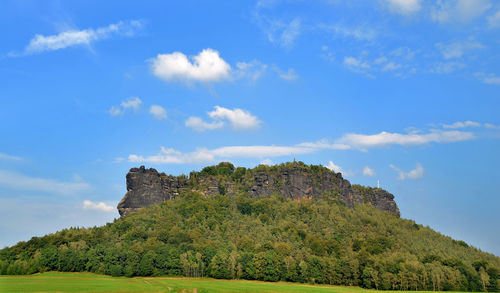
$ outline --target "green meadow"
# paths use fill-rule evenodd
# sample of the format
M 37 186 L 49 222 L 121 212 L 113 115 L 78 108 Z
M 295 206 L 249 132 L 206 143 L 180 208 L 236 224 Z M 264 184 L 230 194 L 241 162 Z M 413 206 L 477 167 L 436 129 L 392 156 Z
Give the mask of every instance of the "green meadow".
M 203 278 L 161 277 L 138 277 L 134 278 L 114 277 L 89 273 L 66 273 L 51 272 L 26 276 L 0 276 L 0 292 L 114 292 L 226 292 L 354 292 L 382 292 L 380 291 L 362 289 L 357 287 L 314 285 L 280 282 L 273 283 L 269 282 L 238 280 L 222 280 Z

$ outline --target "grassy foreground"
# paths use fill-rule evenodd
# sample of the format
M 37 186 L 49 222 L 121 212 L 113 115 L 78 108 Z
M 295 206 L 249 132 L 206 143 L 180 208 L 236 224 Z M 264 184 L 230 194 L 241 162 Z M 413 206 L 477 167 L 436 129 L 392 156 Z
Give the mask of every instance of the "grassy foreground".
M 204 292 L 349 292 L 363 292 L 367 293 L 380 291 L 368 290 L 355 287 L 297 284 L 293 283 L 279 282 L 275 283 L 255 281 L 237 280 L 222 280 L 203 278 L 159 277 L 139 277 L 135 278 L 113 277 L 88 273 L 66 273 L 51 272 L 26 276 L 0 276 L 0 292 L 195 292 L 199 293 Z

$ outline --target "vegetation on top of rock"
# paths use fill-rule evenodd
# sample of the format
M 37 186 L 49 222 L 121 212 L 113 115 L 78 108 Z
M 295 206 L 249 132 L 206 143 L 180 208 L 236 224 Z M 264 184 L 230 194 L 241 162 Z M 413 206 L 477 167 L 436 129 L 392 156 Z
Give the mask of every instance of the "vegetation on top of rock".
M 368 188 L 354 187 L 338 173 L 320 165 L 307 165 L 302 162 L 289 162 L 274 166 L 260 165 L 252 169 L 248 169 L 241 167 L 235 168 L 233 164 L 224 161 L 218 165 L 205 167 L 200 172 L 192 171 L 189 176 L 173 176 L 160 173 L 154 169 L 146 169 L 143 165 L 139 168 L 132 168 L 127 175 L 127 193 L 117 206 L 121 216 L 135 211 L 140 208 L 159 203 L 176 197 L 191 190 L 209 196 L 220 194 L 234 196 L 268 197 L 272 195 L 277 195 L 296 200 L 301 200 L 305 198 L 332 199 L 342 200 L 348 207 L 353 207 L 355 203 L 368 203 L 379 209 L 398 215 L 399 210 L 392 194 L 380 188 Z

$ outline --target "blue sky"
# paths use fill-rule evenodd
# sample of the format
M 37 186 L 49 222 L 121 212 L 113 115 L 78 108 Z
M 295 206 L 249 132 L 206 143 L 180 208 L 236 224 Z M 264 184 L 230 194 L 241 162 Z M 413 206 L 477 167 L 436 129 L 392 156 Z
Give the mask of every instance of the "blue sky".
M 500 115 L 500 3 L 492 0 L 264 1 L 137 1 L 18 1 L 1 2 L 0 8 L 0 181 L 0 247 L 72 226 L 99 226 L 118 217 L 116 205 L 126 192 L 125 175 L 131 167 L 144 165 L 172 174 L 181 174 L 223 161 L 249 167 L 298 160 L 311 164 L 321 164 L 340 172 L 353 183 L 375 186 L 379 179 L 382 187 L 395 194 L 402 216 L 500 256 Z

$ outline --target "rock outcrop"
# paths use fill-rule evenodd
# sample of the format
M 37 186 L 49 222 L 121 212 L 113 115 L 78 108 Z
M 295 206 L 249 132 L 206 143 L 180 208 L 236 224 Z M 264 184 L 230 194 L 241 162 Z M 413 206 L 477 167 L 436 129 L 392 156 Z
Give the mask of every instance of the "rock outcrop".
M 353 207 L 355 203 L 368 203 L 381 210 L 395 214 L 399 216 L 399 210 L 392 194 L 382 189 L 351 185 L 349 181 L 343 178 L 341 173 L 336 173 L 322 166 L 308 166 L 302 163 L 293 162 L 271 167 L 260 166 L 253 169 L 238 168 L 234 171 L 234 166 L 228 163 L 222 163 L 225 169 L 223 174 L 215 173 L 217 166 L 208 167 L 210 172 L 203 170 L 199 172 L 192 172 L 189 178 L 185 176 L 174 176 L 159 172 L 154 169 L 146 169 L 143 165 L 139 168 L 132 168 L 127 175 L 127 193 L 118 205 L 119 215 L 125 215 L 140 208 L 160 203 L 176 197 L 183 191 L 193 190 L 208 196 L 219 194 L 235 195 L 241 193 L 245 193 L 251 196 L 267 197 L 276 194 L 299 201 L 303 199 L 320 198 L 333 198 L 343 201 L 348 207 Z
M 179 176 L 180 177 L 169 176 L 164 173 L 160 173 L 152 168 L 147 170 L 143 165 L 139 168 L 132 168 L 126 176 L 127 192 L 117 206 L 120 215 L 124 215 L 137 209 L 166 201 L 179 195 L 179 188 L 187 186 L 187 178 Z

